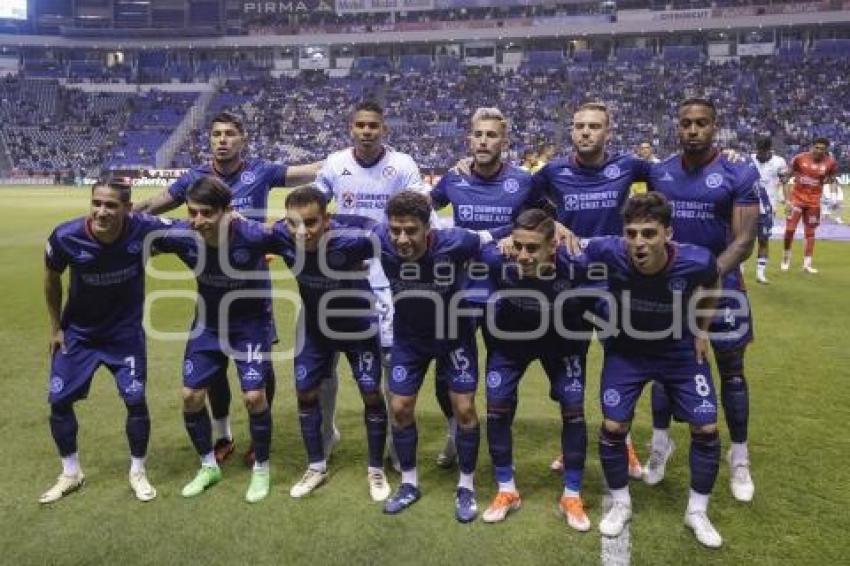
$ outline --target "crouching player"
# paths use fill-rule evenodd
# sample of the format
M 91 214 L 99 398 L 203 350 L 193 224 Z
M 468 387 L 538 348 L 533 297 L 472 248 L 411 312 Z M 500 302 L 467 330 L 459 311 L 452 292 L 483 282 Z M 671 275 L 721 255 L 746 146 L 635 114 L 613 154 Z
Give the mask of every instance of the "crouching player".
M 126 429 L 131 455 L 129 482 L 136 498 L 147 502 L 157 495 L 146 476 L 145 461 L 150 431 L 150 419 L 145 396 L 146 374 L 146 346 L 142 323 L 142 310 L 144 302 L 144 266 L 143 241 L 150 233 L 168 227 L 167 221 L 141 214 L 132 214 L 131 191 L 129 182 L 118 179 L 98 181 L 92 188 L 89 216 L 69 221 L 57 227 L 48 239 L 45 256 L 45 295 L 51 327 L 49 401 L 51 409 L 50 428 L 61 458 L 63 470 L 56 483 L 38 498 L 41 503 L 52 503 L 82 486 L 85 478 L 79 462 L 77 444 L 78 425 L 73 404 L 87 396 L 94 373 L 103 364 L 112 373 L 127 408 Z M 63 292 L 61 274 L 70 266 L 70 285 L 68 297 L 62 310 Z
M 608 268 L 609 290 L 617 306 L 609 305 L 611 316 L 616 315 L 616 333 L 604 339 L 604 361 L 601 379 L 600 396 L 604 420 L 599 439 L 600 460 L 614 504 L 599 524 L 599 531 L 605 536 L 617 537 L 633 514 L 628 484 L 628 462 L 625 441 L 639 396 L 645 384 L 653 380 L 663 385 L 672 401 L 676 416 L 691 425 L 690 465 L 691 486 L 685 521 L 703 545 L 715 548 L 721 546 L 722 540 L 707 516 L 707 505 L 718 471 L 720 455 L 720 443 L 717 426 L 717 401 L 707 357 L 708 339 L 702 331 L 708 328 L 715 298 L 701 295 L 700 290 L 718 288 L 718 269 L 715 259 L 706 248 L 672 242 L 671 209 L 664 196 L 656 192 L 632 197 L 624 207 L 625 237 L 604 237 L 590 240 L 580 260 L 584 265 L 603 264 Z
M 261 501 L 270 492 L 269 455 L 272 430 L 272 419 L 265 388 L 271 365 L 268 355 L 271 344 L 271 303 L 269 293 L 270 283 L 265 266 L 265 254 L 273 250 L 273 239 L 270 232 L 260 223 L 232 218 L 230 189 L 218 178 L 208 176 L 197 179 L 189 188 L 186 195 L 189 223 L 182 222 L 156 241 L 158 251 L 174 253 L 195 272 L 198 290 L 198 304 L 183 362 L 183 407 L 185 426 L 194 447 L 201 458 L 201 466 L 195 478 L 182 489 L 183 497 L 194 497 L 219 481 L 222 476 L 214 454 L 210 416 L 205 405 L 206 393 L 213 379 L 226 379 L 226 366 L 230 357 L 234 360 L 240 379 L 244 402 L 249 414 L 249 429 L 255 452 L 255 460 L 251 481 L 245 497 L 249 503 Z M 189 227 L 199 235 L 201 242 L 185 229 Z
M 581 340 L 570 340 L 561 335 L 563 327 L 577 334 L 583 326 L 580 319 L 583 303 L 576 297 L 563 302 L 557 299 L 560 293 L 572 287 L 574 270 L 565 247 L 556 245 L 555 221 L 542 210 L 530 209 L 520 214 L 513 224 L 512 245 L 516 257 L 511 260 L 505 259 L 495 245 L 485 247 L 482 253 L 495 294 L 491 297 L 484 331 L 487 348 L 486 392 L 487 398 L 487 438 L 498 487 L 498 494 L 482 516 L 485 522 L 504 521 L 509 511 L 520 508 L 521 500 L 515 484 L 511 426 L 516 411 L 518 385 L 530 363 L 539 359 L 550 382 L 550 397 L 560 405 L 562 422 L 561 435 L 564 487 L 559 507 L 569 526 L 583 533 L 591 527 L 580 496 L 587 448 L 587 435 L 584 411 L 585 367 L 588 336 Z
M 319 398 L 321 381 L 332 378 L 336 357 L 341 353 L 347 357 L 364 403 L 364 420 L 367 434 L 368 460 L 367 479 L 373 501 L 383 501 L 389 496 L 390 488 L 382 466 L 387 430 L 387 409 L 380 387 L 381 369 L 380 346 L 374 309 L 374 299 L 363 260 L 376 257 L 377 242 L 368 237 L 335 233 L 338 226 L 332 225 L 326 207 L 326 197 L 319 189 L 308 185 L 296 189 L 287 195 L 285 202 L 286 218 L 275 225 L 276 253 L 281 255 L 296 277 L 303 304 L 297 330 L 294 372 L 301 432 L 308 459 L 308 467 L 302 478 L 290 489 L 290 496 L 298 498 L 306 496 L 328 479 L 327 459 L 322 436 L 322 422 L 333 415 L 323 415 Z

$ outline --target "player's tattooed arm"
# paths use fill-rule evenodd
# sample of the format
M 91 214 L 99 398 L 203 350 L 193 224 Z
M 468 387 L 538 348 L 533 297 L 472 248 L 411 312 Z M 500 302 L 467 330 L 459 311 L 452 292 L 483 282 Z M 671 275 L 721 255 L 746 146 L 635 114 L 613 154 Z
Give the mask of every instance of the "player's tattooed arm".
M 180 205 L 170 193 L 167 188 L 160 193 L 150 198 L 139 203 L 134 204 L 133 208 L 134 212 L 139 212 L 157 215 L 175 209 Z
M 736 268 L 751 255 L 756 237 L 759 210 L 757 205 L 738 205 L 733 208 L 732 217 L 732 226 L 733 240 L 720 255 L 717 259 L 718 268 L 722 276 Z
M 324 161 L 317 161 L 312 163 L 288 166 L 286 170 L 285 187 L 296 187 L 296 186 L 315 182 L 317 175 L 324 165 Z
M 715 310 L 718 298 L 717 293 L 721 290 L 720 281 L 719 276 L 711 286 L 699 286 L 695 292 L 699 298 L 696 304 L 696 310 L 698 331 L 695 335 L 695 340 L 696 362 L 702 364 L 708 359 L 708 353 L 710 349 L 710 342 L 708 336 L 710 325 L 715 313 Z
M 49 355 L 52 355 L 59 350 L 65 351 L 63 330 L 61 328 L 61 310 L 63 289 L 62 286 L 61 273 L 45 267 L 44 291 L 50 326 Z

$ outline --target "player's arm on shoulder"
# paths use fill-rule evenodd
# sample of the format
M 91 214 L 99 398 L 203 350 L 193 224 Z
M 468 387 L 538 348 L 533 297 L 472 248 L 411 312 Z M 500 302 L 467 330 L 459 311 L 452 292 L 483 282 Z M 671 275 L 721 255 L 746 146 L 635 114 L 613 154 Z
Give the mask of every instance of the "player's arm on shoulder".
M 316 161 L 311 163 L 298 165 L 291 165 L 286 168 L 285 181 L 284 187 L 294 187 L 305 184 L 315 182 L 320 172 L 325 164 L 325 161 Z
M 732 212 L 732 240 L 716 260 L 721 276 L 736 268 L 751 255 L 756 238 L 759 210 L 758 204 L 740 204 L 734 206 Z
M 44 287 L 45 299 L 50 326 L 49 355 L 53 355 L 58 349 L 64 351 L 64 336 L 61 327 L 61 310 L 63 293 L 63 289 L 61 277 L 61 272 L 53 269 L 50 265 L 45 265 Z
M 182 179 L 178 179 L 171 187 L 167 188 L 150 198 L 138 203 L 134 203 L 133 211 L 157 215 L 174 209 L 178 207 L 182 204 L 182 200 L 175 197 L 175 190 L 180 190 L 180 188 L 175 189 L 174 185 L 178 185 Z

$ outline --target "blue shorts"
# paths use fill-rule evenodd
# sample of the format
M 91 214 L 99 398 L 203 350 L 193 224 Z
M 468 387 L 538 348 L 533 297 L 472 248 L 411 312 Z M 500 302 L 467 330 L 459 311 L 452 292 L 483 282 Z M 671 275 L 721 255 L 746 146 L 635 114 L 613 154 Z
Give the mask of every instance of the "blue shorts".
M 185 350 L 183 368 L 183 386 L 193 389 L 204 389 L 208 387 L 213 378 L 226 378 L 228 359 L 232 357 L 238 373 L 242 390 L 247 391 L 263 389 L 273 366 L 267 356 L 271 348 L 271 326 L 267 324 L 258 324 L 231 328 L 223 344 L 217 332 L 206 328 L 196 337 L 189 340 Z M 225 346 L 233 350 L 229 354 L 224 351 Z
M 542 340 L 534 344 L 500 341 L 488 337 L 487 344 L 486 385 L 487 403 L 502 403 L 516 401 L 518 385 L 530 363 L 539 360 L 550 382 L 549 394 L 551 399 L 565 405 L 583 407 L 584 401 L 586 366 L 586 352 L 585 343 L 554 339 Z
M 364 341 L 340 341 L 330 340 L 313 331 L 306 331 L 303 336 L 299 336 L 294 365 L 295 387 L 298 392 L 309 391 L 319 386 L 322 380 L 330 377 L 336 364 L 337 353 L 344 353 L 348 360 L 352 373 L 362 394 L 371 394 L 379 391 L 382 367 L 381 362 L 380 340 L 376 334 Z
M 716 306 L 717 314 L 710 324 L 711 342 L 714 352 L 728 352 L 743 349 L 754 339 L 753 319 L 750 303 L 748 299 L 740 270 L 736 269 L 724 276 L 722 286 L 724 291 L 737 291 L 737 297 L 725 296 L 719 299 Z
M 436 362 L 436 373 L 443 379 L 447 380 L 449 390 L 456 393 L 474 393 L 477 387 L 478 371 L 477 346 L 474 333 L 466 332 L 456 340 L 432 340 L 396 335 L 390 353 L 390 368 L 388 388 L 391 393 L 399 395 L 410 396 L 417 394 L 424 380 L 425 375 L 432 360 Z
M 140 330 L 123 339 L 93 341 L 80 336 L 70 330 L 65 331 L 64 340 L 65 352 L 57 351 L 52 358 L 49 388 L 48 402 L 52 404 L 71 402 L 87 397 L 94 373 L 102 365 L 107 367 L 114 377 L 120 394 L 127 405 L 137 404 L 145 401 L 146 369 L 146 345 L 144 333 Z
M 633 419 L 635 407 L 645 384 L 654 380 L 663 385 L 673 404 L 673 413 L 677 419 L 699 426 L 717 423 L 717 400 L 709 363 L 696 363 L 695 354 L 692 350 L 688 354 L 652 355 L 625 354 L 617 352 L 605 352 L 600 387 L 600 398 L 603 417 L 618 422 L 628 422 Z

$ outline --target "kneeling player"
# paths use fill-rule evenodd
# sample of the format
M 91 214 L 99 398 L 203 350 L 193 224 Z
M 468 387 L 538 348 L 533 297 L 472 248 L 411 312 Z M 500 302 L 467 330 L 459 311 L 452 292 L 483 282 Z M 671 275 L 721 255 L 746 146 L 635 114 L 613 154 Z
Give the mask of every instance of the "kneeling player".
M 201 236 L 202 244 L 185 231 L 187 223 L 180 223 L 182 235 L 175 230 L 156 241 L 159 251 L 176 253 L 185 264 L 196 271 L 198 290 L 198 304 L 183 362 L 183 406 L 185 426 L 202 464 L 195 478 L 182 489 L 183 497 L 195 497 L 222 479 L 214 453 L 210 417 L 205 404 L 206 392 L 214 379 L 225 379 L 228 357 L 234 360 L 240 379 L 244 402 L 249 414 L 249 429 L 255 452 L 252 478 L 245 497 L 249 503 L 257 502 L 267 497 L 270 482 L 269 453 L 272 430 L 272 418 L 265 391 L 266 380 L 271 370 L 271 362 L 267 357 L 271 344 L 271 304 L 268 293 L 270 282 L 264 269 L 265 254 L 274 250 L 274 239 L 270 231 L 258 222 L 234 219 L 231 215 L 231 192 L 223 182 L 213 177 L 202 177 L 193 183 L 187 192 L 187 206 L 191 227 Z
M 274 231 L 280 247 L 276 250 L 295 274 L 303 303 L 298 324 L 294 372 L 301 431 L 308 458 L 308 467 L 301 480 L 290 489 L 290 496 L 299 498 L 309 494 L 327 479 L 327 455 L 322 438 L 323 413 L 319 402 L 320 384 L 332 376 L 336 357 L 341 353 L 347 357 L 364 403 L 364 420 L 367 434 L 368 462 L 367 476 L 372 500 L 384 501 L 391 491 L 382 466 L 387 428 L 387 410 L 380 387 L 381 369 L 380 347 L 375 318 L 370 315 L 374 299 L 363 261 L 376 256 L 372 238 L 328 233 L 340 227 L 331 224 L 324 194 L 313 186 L 304 186 L 288 194 L 285 201 L 286 219 L 276 224 Z
M 556 248 L 555 221 L 542 210 L 532 209 L 520 214 L 514 223 L 511 241 L 517 258 L 507 261 L 495 246 L 488 246 L 482 253 L 495 294 L 487 307 L 496 309 L 488 314 L 485 335 L 487 347 L 487 365 L 486 378 L 488 443 L 498 485 L 498 494 L 482 516 L 485 522 L 503 521 L 510 510 L 519 508 L 521 501 L 515 484 L 511 426 L 516 411 L 518 384 L 530 363 L 539 359 L 550 382 L 550 397 L 560 405 L 562 422 L 561 437 L 564 489 L 559 506 L 570 527 L 583 532 L 591 527 L 580 496 L 587 446 L 587 435 L 583 404 L 584 398 L 587 340 L 569 340 L 559 334 L 555 317 L 568 317 L 563 321 L 573 332 L 580 329 L 581 302 L 571 299 L 562 308 L 557 300 L 559 293 L 572 287 L 571 266 L 565 247 Z
M 129 482 L 136 497 L 143 502 L 153 499 L 157 493 L 146 478 L 145 461 L 150 431 L 150 420 L 145 395 L 146 373 L 146 349 L 142 321 L 142 306 L 144 302 L 144 271 L 143 242 L 148 233 L 168 227 L 166 222 L 146 215 L 131 214 L 130 185 L 126 181 L 97 181 L 92 190 L 89 216 L 63 223 L 52 232 L 46 246 L 45 295 L 51 326 L 50 429 L 62 460 L 63 470 L 56 483 L 38 499 L 42 503 L 52 503 L 82 486 L 85 478 L 79 463 L 77 448 L 78 425 L 73 404 L 87 396 L 94 373 L 102 365 L 111 370 L 127 409 L 126 429 L 131 455 Z M 61 316 L 63 288 L 60 275 L 70 266 L 70 291 Z
M 709 326 L 713 298 L 691 299 L 699 290 L 719 287 L 716 260 L 706 248 L 672 242 L 671 209 L 663 196 L 655 192 L 631 198 L 624 209 L 625 237 L 609 237 L 594 239 L 589 242 L 581 259 L 584 264 L 600 263 L 607 266 L 609 289 L 616 303 L 617 333 L 604 341 L 605 354 L 600 387 L 600 397 L 604 420 L 599 439 L 600 459 L 614 504 L 599 524 L 600 533 L 617 537 L 633 514 L 628 484 L 628 463 L 625 444 L 637 401 L 645 384 L 652 380 L 663 385 L 673 402 L 675 415 L 691 425 L 691 489 L 684 523 L 693 530 L 699 542 L 709 547 L 721 547 L 722 539 L 707 517 L 707 505 L 719 468 L 720 442 L 716 424 L 717 402 L 709 365 L 706 360 L 708 341 L 701 331 Z M 693 314 L 703 315 L 696 329 Z M 684 312 L 687 323 L 673 315 Z

